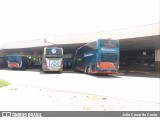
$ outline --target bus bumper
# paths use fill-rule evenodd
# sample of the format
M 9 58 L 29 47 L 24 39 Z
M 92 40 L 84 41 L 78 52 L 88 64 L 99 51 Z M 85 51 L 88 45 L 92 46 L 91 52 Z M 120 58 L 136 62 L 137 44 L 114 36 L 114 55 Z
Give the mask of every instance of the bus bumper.
M 62 68 L 58 69 L 53 69 L 43 68 L 43 72 L 44 71 L 48 72 L 46 71 L 51 72 L 62 72 L 64 70 Z
M 92 74 L 118 74 L 120 72 L 113 70 L 98 70 L 90 72 Z

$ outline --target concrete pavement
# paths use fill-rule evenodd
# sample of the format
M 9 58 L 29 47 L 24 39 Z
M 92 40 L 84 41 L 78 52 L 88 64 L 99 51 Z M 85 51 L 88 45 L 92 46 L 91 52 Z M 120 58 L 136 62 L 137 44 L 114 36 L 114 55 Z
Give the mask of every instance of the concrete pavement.
M 70 92 L 61 90 L 47 89 L 49 88 L 34 87 L 26 85 L 11 85 L 7 87 L 5 87 L 0 89 L 1 102 L 0 111 L 27 111 L 57 111 L 107 111 L 152 111 L 150 110 L 158 111 L 159 109 L 159 104 L 155 103 L 141 101 L 135 100 L 121 99 L 112 97 L 96 95 L 87 94 L 74 92 Z
M 2 70 L 0 72 L 1 73 L 0 78 L 7 80 L 13 84 L 20 85 L 26 85 L 38 87 L 55 89 L 68 91 L 85 93 L 99 95 L 115 97 L 120 98 L 131 99 L 144 101 L 151 102 L 159 103 L 160 79 L 158 78 L 146 77 L 126 76 L 109 76 L 91 75 L 87 75 L 80 73 L 48 73 L 46 74 L 41 71 L 38 70 L 22 71 Z

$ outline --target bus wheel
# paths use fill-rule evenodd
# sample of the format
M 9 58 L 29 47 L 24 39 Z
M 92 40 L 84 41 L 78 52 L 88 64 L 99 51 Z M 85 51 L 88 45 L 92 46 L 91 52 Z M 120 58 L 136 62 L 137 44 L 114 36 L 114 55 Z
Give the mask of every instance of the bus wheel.
M 92 68 L 88 67 L 87 74 L 90 74 L 91 69 Z
M 88 74 L 89 67 L 86 67 L 85 70 L 85 74 Z
M 85 75 L 87 72 L 87 66 L 84 71 Z
M 23 67 L 22 66 L 21 70 L 25 70 L 27 68 Z

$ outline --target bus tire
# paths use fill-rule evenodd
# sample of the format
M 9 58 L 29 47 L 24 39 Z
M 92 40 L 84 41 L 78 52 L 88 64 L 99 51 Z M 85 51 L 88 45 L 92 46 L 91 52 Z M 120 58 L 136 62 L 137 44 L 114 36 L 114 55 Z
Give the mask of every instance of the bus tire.
M 85 67 L 84 73 L 87 74 L 87 67 Z
M 24 70 L 23 71 L 27 69 L 24 67 L 20 70 Z
M 85 74 L 89 74 L 89 68 L 88 65 L 85 69 Z
M 90 74 L 91 68 L 89 65 L 87 74 Z

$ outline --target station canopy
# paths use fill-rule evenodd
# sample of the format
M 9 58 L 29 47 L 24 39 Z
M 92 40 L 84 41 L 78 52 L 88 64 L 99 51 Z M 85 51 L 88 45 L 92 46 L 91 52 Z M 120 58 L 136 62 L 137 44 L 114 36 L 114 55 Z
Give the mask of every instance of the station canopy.
M 32 48 L 42 48 L 46 46 L 58 46 L 66 48 L 70 49 L 71 51 L 84 44 L 90 42 L 94 41 L 101 38 L 105 39 L 108 38 L 116 39 L 120 40 L 120 44 L 121 50 L 134 50 L 153 49 L 160 49 L 160 23 L 158 23 L 154 24 L 146 25 L 134 27 L 108 31 L 103 32 L 99 32 L 82 34 L 69 35 L 57 36 L 53 38 L 49 39 L 44 38 L 40 39 L 16 42 L 4 43 L 5 44 L 0 46 L 0 49 L 13 49 Z M 47 42 L 43 42 L 47 40 L 49 42 L 45 43 Z M 50 43 L 54 43 L 54 45 L 52 44 Z

